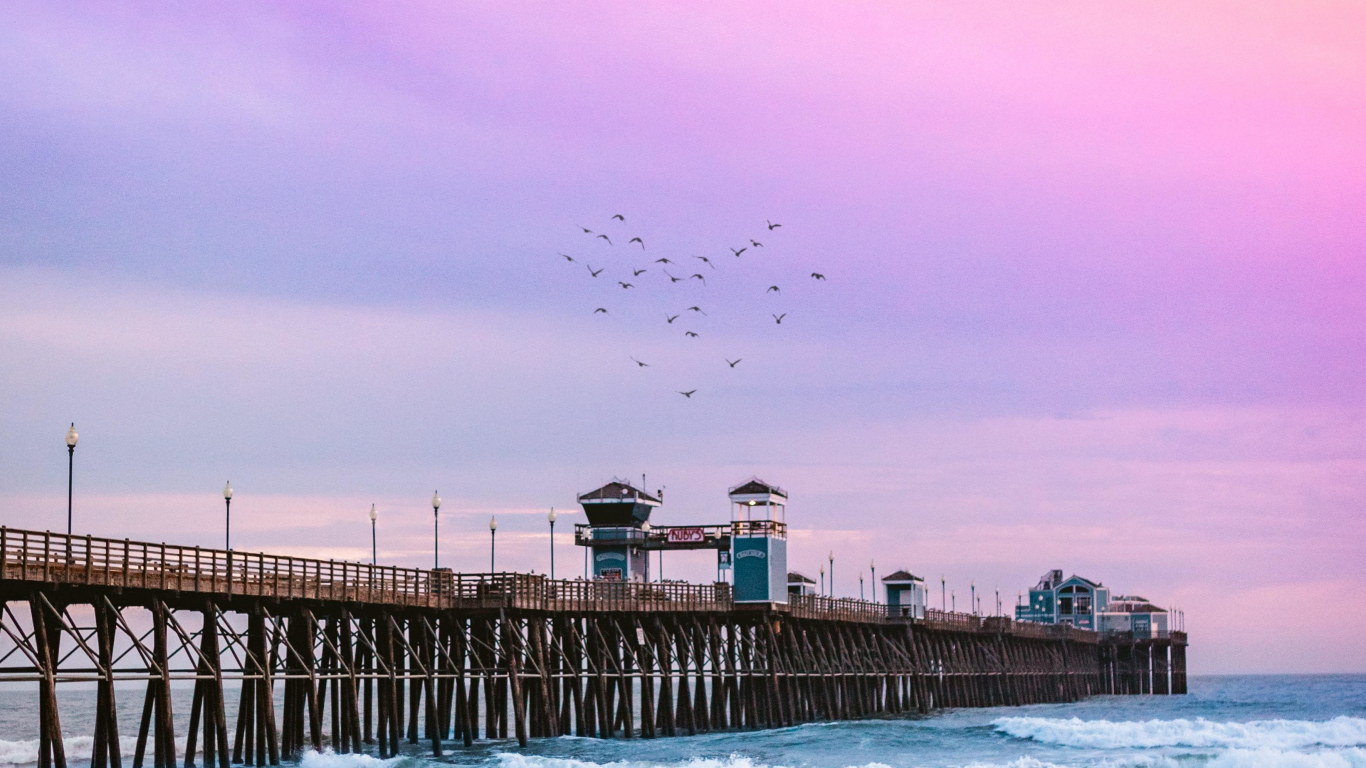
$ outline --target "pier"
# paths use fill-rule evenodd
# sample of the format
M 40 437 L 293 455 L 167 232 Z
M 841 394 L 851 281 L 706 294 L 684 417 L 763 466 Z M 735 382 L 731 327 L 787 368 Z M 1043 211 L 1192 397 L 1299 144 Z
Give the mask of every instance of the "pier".
M 794 594 L 785 602 L 737 602 L 730 583 L 694 584 L 549 578 L 531 573 L 458 573 L 0 528 L 0 682 L 29 684 L 39 702 L 39 768 L 67 768 L 57 685 L 85 682 L 96 704 L 92 768 L 202 766 L 277 765 L 309 749 L 398 755 L 402 742 L 423 744 L 434 755 L 484 739 L 528 739 L 569 734 L 602 738 L 649 738 L 929 712 L 936 709 L 1073 701 L 1096 694 L 1184 694 L 1186 633 L 1164 632 L 1147 637 L 932 610 L 915 617 L 878 602 Z M 134 755 L 120 753 L 119 703 L 141 711 Z M 190 706 L 184 753 L 179 755 L 172 710 Z M 141 688 L 139 700 L 118 702 L 123 682 Z

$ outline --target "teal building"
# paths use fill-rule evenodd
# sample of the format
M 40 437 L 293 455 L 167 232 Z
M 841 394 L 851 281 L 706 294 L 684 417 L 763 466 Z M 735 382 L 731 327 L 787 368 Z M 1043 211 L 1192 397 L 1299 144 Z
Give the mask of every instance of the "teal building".
M 925 615 L 927 596 L 924 580 L 903 569 L 886 576 L 882 580 L 886 593 L 887 615 L 893 617 L 923 619 Z
M 646 581 L 647 562 L 645 545 L 647 529 L 642 528 L 649 520 L 651 512 L 662 504 L 662 493 L 653 495 L 636 488 L 629 483 L 614 478 L 612 482 L 577 497 L 588 521 L 584 545 L 590 547 L 591 570 L 592 578 L 607 581 Z
M 1109 610 L 1110 590 L 1102 584 L 1076 575 L 1064 579 L 1062 570 L 1056 569 L 1046 573 L 1029 593 L 1029 601 L 1016 607 L 1016 620 L 1050 624 L 1071 624 L 1077 627 L 1099 632 L 1101 622 L 1098 617 Z
M 754 477 L 728 491 L 731 508 L 733 587 L 734 602 L 739 603 L 788 603 L 788 577 L 786 551 L 787 543 L 785 513 L 787 493 L 782 489 Z

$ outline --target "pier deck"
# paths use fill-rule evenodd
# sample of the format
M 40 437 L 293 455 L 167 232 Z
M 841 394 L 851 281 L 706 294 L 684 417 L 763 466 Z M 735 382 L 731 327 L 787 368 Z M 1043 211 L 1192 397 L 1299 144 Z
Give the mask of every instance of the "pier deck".
M 785 603 L 736 604 L 729 585 L 552 580 L 542 575 L 510 573 L 465 574 L 0 528 L 0 681 L 37 683 L 41 768 L 66 767 L 56 684 L 95 681 L 96 719 L 92 768 L 122 768 L 115 691 L 121 681 L 146 685 L 133 768 L 150 754 L 157 768 L 178 765 L 172 710 L 188 693 L 191 717 L 184 763 L 275 765 L 307 748 L 397 755 L 402 740 L 427 743 L 438 756 L 452 740 L 469 746 L 477 738 L 507 738 L 509 726 L 520 743 L 543 736 L 652 737 L 929 711 L 936 708 L 1069 701 L 1100 693 L 1185 693 L 1185 633 L 1139 638 L 935 610 L 909 620 L 872 601 L 802 596 Z M 232 740 L 229 744 L 226 681 L 241 682 Z M 193 692 L 173 690 L 176 680 L 194 680 Z M 276 683 L 284 688 L 283 708 L 275 705 Z

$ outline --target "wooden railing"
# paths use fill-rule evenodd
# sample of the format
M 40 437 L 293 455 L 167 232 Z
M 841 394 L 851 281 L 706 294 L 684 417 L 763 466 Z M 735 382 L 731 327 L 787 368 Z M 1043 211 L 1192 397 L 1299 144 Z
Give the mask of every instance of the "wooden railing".
M 0 579 L 35 582 L 288 599 L 336 600 L 388 605 L 440 608 L 510 608 L 565 611 L 704 611 L 729 610 L 733 605 L 729 584 L 646 583 L 569 580 L 553 581 L 542 575 L 511 573 L 457 573 L 288 556 L 31 531 L 0 527 Z
M 833 598 L 814 595 L 789 595 L 788 604 L 790 615 L 799 618 L 810 618 L 862 622 L 883 622 L 887 616 L 886 606 L 877 603 L 851 598 Z
M 729 583 L 706 584 L 552 580 L 543 575 L 512 573 L 458 573 L 286 556 L 32 531 L 0 527 L 0 580 L 98 586 L 281 599 L 321 600 L 442 609 L 515 609 L 572 612 L 603 611 L 729 611 L 735 607 Z M 1048 625 L 928 609 L 920 623 L 931 629 L 973 632 L 1001 632 L 1024 636 L 1097 642 L 1098 634 L 1066 625 Z M 790 597 L 786 611 L 795 618 L 875 623 L 889 620 L 888 605 L 857 599 L 807 595 Z

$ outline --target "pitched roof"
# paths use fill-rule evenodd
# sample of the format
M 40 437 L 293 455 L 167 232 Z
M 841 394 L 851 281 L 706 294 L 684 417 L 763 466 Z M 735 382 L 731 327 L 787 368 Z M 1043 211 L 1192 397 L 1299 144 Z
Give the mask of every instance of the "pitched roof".
M 900 582 L 916 580 L 917 581 L 924 581 L 919 577 L 915 576 L 909 572 L 903 569 L 884 577 L 881 581 L 886 582 Z
M 636 488 L 628 482 L 613 478 L 613 480 L 600 488 L 581 494 L 577 498 L 578 502 L 591 501 L 613 501 L 634 500 L 638 497 L 641 501 L 651 501 L 657 503 L 661 503 L 660 499 Z
M 796 571 L 792 571 L 788 573 L 787 580 L 789 584 L 796 583 L 815 584 L 816 581 Z
M 729 488 L 728 495 L 745 495 L 770 494 L 785 499 L 787 495 L 786 491 L 777 486 L 769 484 L 756 477 L 752 477 L 740 485 Z

